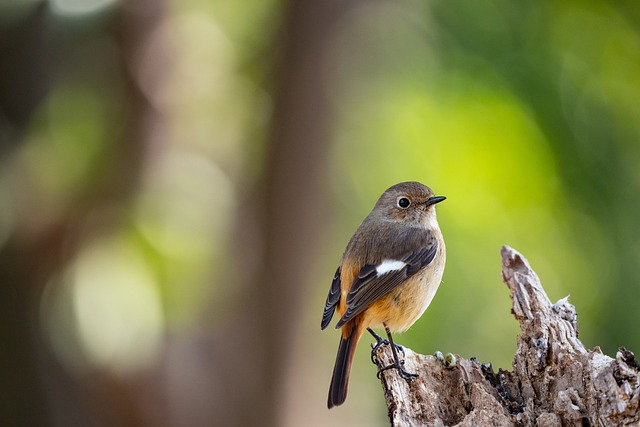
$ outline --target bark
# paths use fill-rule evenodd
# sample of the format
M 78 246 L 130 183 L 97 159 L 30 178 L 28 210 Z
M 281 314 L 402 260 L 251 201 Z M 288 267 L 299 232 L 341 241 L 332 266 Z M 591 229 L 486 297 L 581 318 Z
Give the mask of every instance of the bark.
M 552 304 L 527 260 L 515 250 L 506 246 L 502 248 L 503 278 L 509 289 L 512 302 L 512 312 L 519 323 L 521 331 L 512 370 L 494 372 L 490 364 L 482 364 L 456 356 L 456 363 L 449 366 L 437 357 L 419 355 L 405 348 L 405 368 L 420 375 L 416 380 L 408 382 L 401 378 L 394 369 L 384 371 L 381 378 L 392 426 L 534 426 L 538 427 L 639 425 L 640 367 L 632 352 L 621 347 L 614 359 L 603 354 L 598 346 L 588 351 L 579 340 L 575 308 L 564 298 Z M 390 346 L 382 346 L 377 353 L 379 367 L 392 363 Z

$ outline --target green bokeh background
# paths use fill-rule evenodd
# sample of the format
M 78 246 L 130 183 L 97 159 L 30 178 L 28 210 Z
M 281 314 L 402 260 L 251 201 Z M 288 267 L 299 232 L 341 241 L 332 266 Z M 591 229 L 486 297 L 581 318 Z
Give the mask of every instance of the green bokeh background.
M 447 245 L 447 264 L 442 286 L 422 319 L 396 340 L 418 352 L 450 351 L 509 369 L 515 349 L 517 324 L 511 315 L 508 293 L 500 278 L 500 247 L 508 244 L 527 256 L 553 302 L 568 295 L 579 313 L 580 337 L 588 349 L 598 345 L 610 356 L 621 346 L 640 350 L 640 318 L 636 309 L 640 296 L 640 197 L 640 7 L 636 2 L 416 0 L 403 2 L 362 2 L 336 26 L 326 73 L 334 115 L 328 172 L 331 219 L 311 280 L 312 286 L 296 340 L 291 395 L 283 405 L 285 424 L 386 425 L 386 413 L 364 340 L 356 358 L 347 405 L 329 413 L 323 406 L 339 334 L 331 329 L 321 334 L 318 329 L 324 299 L 344 246 L 383 190 L 400 181 L 417 179 L 448 198 L 437 210 Z M 259 181 L 272 104 L 270 73 L 275 51 L 272 43 L 289 3 L 251 0 L 241 2 L 182 0 L 167 3 L 160 35 L 139 49 L 140 60 L 166 50 L 172 64 L 159 89 L 154 87 L 154 68 L 140 66 L 155 104 L 167 121 L 162 133 L 164 156 L 147 170 L 121 225 L 85 247 L 44 293 L 42 309 L 48 335 L 61 360 L 73 370 L 96 364 L 125 375 L 152 361 L 164 336 L 198 328 L 208 301 L 221 295 L 215 272 L 227 261 L 229 241 L 240 192 Z M 126 103 L 121 81 L 113 77 L 116 52 L 101 32 L 108 27 L 116 4 L 103 1 L 86 10 L 76 8 L 93 2 L 50 1 L 52 40 L 67 60 L 59 65 L 50 90 L 19 138 L 4 130 L 2 137 L 21 141 L 0 166 L 0 246 L 23 227 L 36 227 L 65 210 L 65 201 L 101 178 L 114 129 L 107 125 Z M 132 329 L 131 342 L 116 342 L 108 348 L 94 336 L 107 337 L 114 322 L 89 322 L 82 314 L 89 303 L 106 319 L 124 318 L 123 327 Z M 9 28 L 40 3 L 4 1 L 1 25 Z M 88 278 L 94 265 L 128 286 L 103 289 Z

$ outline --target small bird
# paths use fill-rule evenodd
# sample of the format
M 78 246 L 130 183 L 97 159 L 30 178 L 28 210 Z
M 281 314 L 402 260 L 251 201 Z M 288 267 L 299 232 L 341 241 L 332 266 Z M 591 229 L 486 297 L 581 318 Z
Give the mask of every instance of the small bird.
M 404 369 L 398 355 L 402 348 L 394 344 L 391 332 L 405 332 L 424 312 L 432 300 L 442 278 L 446 258 L 444 241 L 436 217 L 435 205 L 445 200 L 445 196 L 435 196 L 430 188 L 418 182 L 403 182 L 390 187 L 379 198 L 373 209 L 360 225 L 348 244 L 335 274 L 326 302 L 320 329 L 325 329 L 329 324 L 336 309 L 340 317 L 335 328 L 341 328 L 341 336 L 328 396 L 328 409 L 342 404 L 346 398 L 350 371 L 357 344 L 366 329 L 378 340 L 372 352 L 372 360 L 379 345 L 390 343 L 395 363 L 381 369 L 396 368 L 404 379 L 410 380 L 418 376 Z M 388 341 L 379 336 L 372 328 L 385 328 Z

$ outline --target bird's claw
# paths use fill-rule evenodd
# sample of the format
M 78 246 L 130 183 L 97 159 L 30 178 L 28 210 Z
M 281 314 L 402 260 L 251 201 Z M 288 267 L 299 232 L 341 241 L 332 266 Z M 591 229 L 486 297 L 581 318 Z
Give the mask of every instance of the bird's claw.
M 366 328 L 376 340 L 378 342 L 372 344 L 371 361 L 379 367 L 377 374 L 378 379 L 380 379 L 384 371 L 394 368 L 398 369 L 400 377 L 408 381 L 415 379 L 419 375 L 407 372 L 403 367 L 404 365 L 404 359 L 401 360 L 398 356 L 398 352 L 401 352 L 404 357 L 405 353 L 404 347 L 394 343 L 389 329 L 385 324 L 385 327 L 389 340 L 383 338 L 370 328 Z M 386 344 L 390 344 L 394 347 L 391 348 L 393 355 L 394 363 L 383 367 L 380 366 L 378 357 L 376 356 L 379 347 Z
M 377 373 L 377 378 L 381 380 L 382 373 L 387 370 L 392 369 L 397 369 L 400 376 L 407 381 L 412 381 L 420 375 L 413 373 L 411 373 L 405 370 L 401 365 L 404 365 L 404 359 L 399 365 L 394 363 L 388 365 L 383 367 L 380 367 Z
M 377 334 L 373 329 L 367 328 L 371 335 L 376 339 L 376 343 L 371 345 L 372 349 L 371 354 L 371 360 L 374 364 L 378 365 L 378 359 L 376 355 L 377 351 L 382 345 L 387 345 L 391 343 L 386 339 Z M 405 352 L 403 347 L 394 343 L 395 348 L 400 351 L 404 356 Z
M 371 344 L 372 349 L 371 354 L 371 360 L 374 364 L 378 365 L 378 359 L 376 354 L 378 349 L 383 345 L 385 345 L 389 344 L 389 341 L 383 338 L 379 337 L 377 338 L 381 338 L 375 344 Z
M 371 362 L 377 365 L 378 363 L 378 359 L 376 354 L 378 350 L 382 345 L 386 345 L 390 344 L 388 340 L 383 338 L 381 338 L 376 344 L 372 343 L 371 346 L 372 347 L 371 354 Z M 400 352 L 401 352 L 404 357 L 405 354 L 405 350 L 403 346 L 394 343 L 395 348 Z

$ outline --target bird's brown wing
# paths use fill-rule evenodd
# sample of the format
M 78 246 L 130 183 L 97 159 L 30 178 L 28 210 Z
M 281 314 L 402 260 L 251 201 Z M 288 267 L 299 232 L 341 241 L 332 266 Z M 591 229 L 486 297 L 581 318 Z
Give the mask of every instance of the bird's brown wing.
M 406 255 L 392 259 L 406 264 L 401 268 L 381 273 L 378 269 L 379 264 L 366 264 L 360 271 L 349 291 L 346 298 L 347 310 L 335 327 L 338 328 L 362 312 L 372 304 L 387 294 L 433 261 L 437 252 L 438 244 L 437 240 L 433 234 L 425 231 L 425 235 L 421 246 Z
M 328 295 L 326 301 L 321 324 L 321 329 L 324 330 L 328 326 L 335 311 L 338 302 L 340 298 L 341 290 L 341 269 L 339 266 L 334 276 L 330 290 Z

